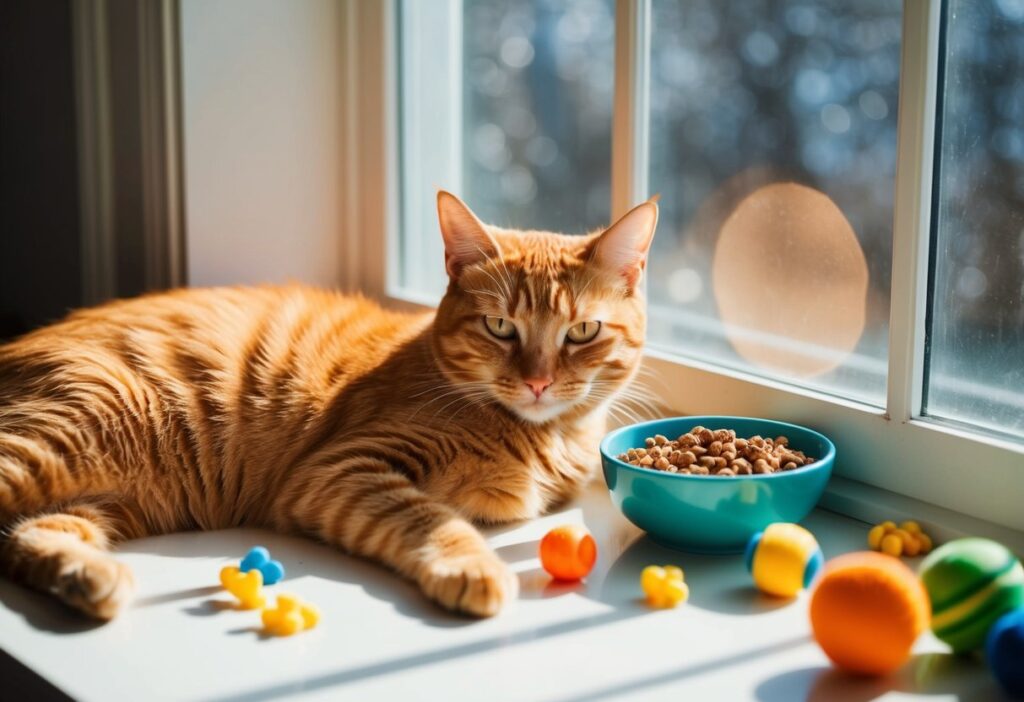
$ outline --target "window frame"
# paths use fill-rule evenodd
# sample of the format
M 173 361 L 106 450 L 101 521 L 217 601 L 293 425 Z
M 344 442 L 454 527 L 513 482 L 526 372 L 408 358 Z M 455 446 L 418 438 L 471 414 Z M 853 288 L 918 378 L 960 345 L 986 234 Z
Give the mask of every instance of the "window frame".
M 661 380 L 660 386 L 673 391 L 658 399 L 680 414 L 695 413 L 685 398 L 700 397 L 700 413 L 780 417 L 823 429 L 837 445 L 836 471 L 823 505 L 870 522 L 885 508 L 885 518 L 930 516 L 947 524 L 946 534 L 988 533 L 1024 546 L 1024 446 L 1005 439 L 975 433 L 922 415 L 929 263 L 942 12 L 942 0 L 905 0 L 903 10 L 896 177 L 894 196 L 893 254 L 886 409 L 875 407 L 656 349 L 647 349 L 644 362 Z M 350 106 L 345 118 L 344 190 L 341 200 L 346 225 L 344 285 L 399 309 L 428 310 L 434 301 L 398 287 L 398 256 L 400 216 L 400 201 L 397 0 L 372 3 L 344 0 L 346 80 L 345 97 Z M 651 0 L 617 0 L 611 182 L 613 218 L 647 197 L 648 94 Z M 461 12 L 461 0 L 445 0 L 444 10 L 453 16 Z

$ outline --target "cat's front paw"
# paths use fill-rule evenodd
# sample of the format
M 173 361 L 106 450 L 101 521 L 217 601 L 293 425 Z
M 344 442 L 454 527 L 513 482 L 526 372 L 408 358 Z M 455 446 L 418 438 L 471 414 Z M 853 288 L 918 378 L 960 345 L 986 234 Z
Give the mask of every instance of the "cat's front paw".
M 449 558 L 440 558 L 428 565 L 420 579 L 420 585 L 426 595 L 447 609 L 479 617 L 489 617 L 498 613 L 506 601 L 513 599 L 518 595 L 518 579 L 505 563 L 492 552 Z

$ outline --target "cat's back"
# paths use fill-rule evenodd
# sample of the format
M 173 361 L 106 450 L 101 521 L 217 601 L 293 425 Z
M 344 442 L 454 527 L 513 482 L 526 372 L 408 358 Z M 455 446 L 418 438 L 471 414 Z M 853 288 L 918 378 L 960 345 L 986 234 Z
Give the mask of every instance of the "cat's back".
M 121 369 L 153 384 L 171 389 L 205 388 L 211 392 L 211 402 L 226 401 L 226 396 L 242 393 L 258 399 L 290 392 L 304 399 L 322 397 L 381 363 L 391 351 L 429 324 L 429 316 L 390 312 L 361 297 L 302 285 L 181 289 L 113 302 L 74 312 L 63 320 L 0 347 L 0 395 L 4 387 L 47 378 L 60 383 L 76 376 L 91 377 L 97 369 Z

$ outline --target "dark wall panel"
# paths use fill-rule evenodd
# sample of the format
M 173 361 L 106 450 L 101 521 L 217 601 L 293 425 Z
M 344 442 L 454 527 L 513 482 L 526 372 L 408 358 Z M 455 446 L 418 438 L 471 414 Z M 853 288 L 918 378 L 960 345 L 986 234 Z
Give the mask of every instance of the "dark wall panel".
M 0 338 L 8 337 L 61 316 L 81 302 L 81 286 L 75 107 L 73 71 L 71 9 L 69 0 L 5 0 L 0 3 Z

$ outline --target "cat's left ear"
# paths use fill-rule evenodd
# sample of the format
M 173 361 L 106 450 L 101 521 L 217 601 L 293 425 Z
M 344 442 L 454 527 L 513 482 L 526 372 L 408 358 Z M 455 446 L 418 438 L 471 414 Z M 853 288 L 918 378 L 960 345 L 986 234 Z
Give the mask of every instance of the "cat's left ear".
M 630 289 L 636 286 L 645 268 L 648 253 L 656 227 L 658 218 L 657 195 L 647 201 L 633 208 L 599 236 L 594 241 L 591 259 L 595 264 L 614 274 L 621 275 Z
M 437 196 L 439 223 L 445 246 L 445 262 L 447 273 L 454 282 L 466 267 L 500 255 L 500 251 L 497 244 L 477 217 L 458 197 L 442 189 Z

